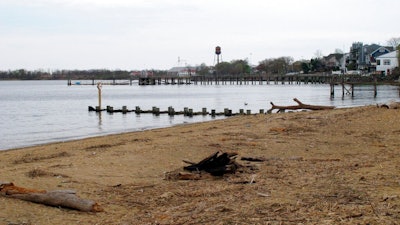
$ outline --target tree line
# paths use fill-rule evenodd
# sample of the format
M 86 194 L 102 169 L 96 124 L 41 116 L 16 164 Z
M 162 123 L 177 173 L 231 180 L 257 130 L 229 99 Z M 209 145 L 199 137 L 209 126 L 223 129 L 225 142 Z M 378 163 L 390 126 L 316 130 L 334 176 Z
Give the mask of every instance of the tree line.
M 323 59 L 321 53 L 317 51 L 316 57 L 306 60 L 294 61 L 293 57 L 288 56 L 284 56 L 276 58 L 268 58 L 261 61 L 255 66 L 251 66 L 247 60 L 233 60 L 230 62 L 222 62 L 214 66 L 208 66 L 204 63 L 196 67 L 196 74 L 206 76 L 243 75 L 262 74 L 279 74 L 298 73 L 302 72 L 306 74 L 308 73 L 325 72 L 341 69 L 327 65 Z M 89 70 L 62 70 L 48 71 L 42 70 L 30 71 L 23 69 L 18 70 L 0 71 L 0 80 L 35 80 L 52 79 L 56 80 L 77 79 L 102 79 L 106 80 L 115 79 L 130 79 L 133 73 L 138 71 L 116 70 L 97 69 Z M 400 38 L 391 38 L 387 43 L 393 46 L 397 46 L 396 49 L 400 51 Z M 151 74 L 155 76 L 161 76 L 167 74 L 168 70 L 152 70 Z M 393 71 L 396 76 L 400 75 L 400 70 L 398 68 Z M 399 57 L 399 66 L 400 64 L 400 55 Z M 346 66 L 351 67 L 351 65 Z
M 23 69 L 18 70 L 0 71 L 0 80 L 66 80 L 70 79 L 79 80 L 102 79 L 104 80 L 121 79 L 130 79 L 132 71 L 122 70 L 108 70 L 104 69 L 82 70 L 62 70 L 48 71 L 40 70 L 30 71 Z M 153 71 L 153 74 L 162 74 L 165 72 L 159 71 Z

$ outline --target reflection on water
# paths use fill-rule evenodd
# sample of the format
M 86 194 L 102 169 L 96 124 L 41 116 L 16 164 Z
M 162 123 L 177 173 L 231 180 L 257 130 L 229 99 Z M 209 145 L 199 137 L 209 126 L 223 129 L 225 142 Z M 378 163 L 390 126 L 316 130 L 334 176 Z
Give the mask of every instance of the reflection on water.
M 100 111 L 101 112 L 97 112 L 98 119 L 98 123 L 99 131 L 102 131 L 102 112 Z
M 151 114 L 119 113 L 112 114 L 105 112 L 88 112 L 88 106 L 95 107 L 98 103 L 98 90 L 96 86 L 77 85 L 67 86 L 65 81 L 0 81 L 0 103 L 2 110 L 0 117 L 0 130 L 2 138 L 0 140 L 0 149 L 6 149 L 56 141 L 61 141 L 108 134 L 162 127 L 185 123 L 200 122 L 223 118 L 221 117 L 201 116 L 187 117 L 179 115 L 171 117 L 165 114 L 157 116 Z M 213 108 L 218 112 L 223 112 L 224 108 L 228 108 L 237 113 L 241 109 L 250 110 L 254 113 L 263 108 L 266 112 L 270 107 L 270 102 L 280 105 L 291 105 L 295 104 L 292 99 L 297 98 L 305 104 L 328 105 L 339 107 L 345 107 L 367 105 L 373 105 L 399 99 L 399 89 L 394 86 L 378 86 L 378 96 L 374 98 L 373 86 L 355 86 L 354 91 L 354 97 L 346 95 L 342 98 L 341 86 L 335 86 L 335 98 L 330 99 L 330 85 L 223 85 L 196 85 L 118 86 L 102 86 L 102 106 L 110 105 L 117 109 L 127 106 L 130 111 L 137 106 L 144 110 L 150 110 L 154 105 L 164 111 L 171 105 L 177 111 L 183 111 L 184 107 L 192 108 L 194 112 L 201 112 L 204 107 L 210 112 Z

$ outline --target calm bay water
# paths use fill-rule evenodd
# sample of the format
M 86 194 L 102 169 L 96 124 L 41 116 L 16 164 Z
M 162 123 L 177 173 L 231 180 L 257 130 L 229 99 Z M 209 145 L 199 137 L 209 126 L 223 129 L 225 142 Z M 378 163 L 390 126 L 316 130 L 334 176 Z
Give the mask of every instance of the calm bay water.
M 109 114 L 105 112 L 100 113 L 88 112 L 88 106 L 96 106 L 98 101 L 97 86 L 78 85 L 68 86 L 66 81 L 0 81 L 0 104 L 1 108 L 0 121 L 0 150 L 15 148 L 53 142 L 63 141 L 123 132 L 137 131 L 154 128 L 171 126 L 179 124 L 207 121 L 224 117 L 199 116 L 189 117 L 179 116 L 171 117 L 167 115 L 154 116 L 150 114 L 137 115 L 133 113 L 123 114 L 119 113 Z M 182 111 L 184 107 L 193 108 L 194 111 L 200 111 L 205 106 L 209 112 L 212 108 L 221 113 L 226 108 L 232 109 L 233 112 L 237 112 L 241 109 L 250 110 L 254 113 L 261 109 L 269 110 L 271 101 L 278 105 L 291 105 L 295 104 L 292 99 L 297 98 L 306 104 L 331 105 L 338 107 L 347 107 L 386 103 L 392 100 L 399 101 L 399 92 L 397 87 L 391 86 L 378 86 L 378 97 L 373 98 L 373 86 L 365 86 L 355 87 L 355 97 L 347 96 L 342 99 L 341 85 L 335 88 L 335 99 L 330 99 L 330 85 L 272 85 L 171 85 L 141 86 L 135 85 L 110 86 L 104 85 L 102 91 L 102 106 L 110 105 L 119 110 L 124 105 L 131 109 L 139 105 L 143 111 L 156 106 L 165 111 L 170 106 L 174 107 L 176 111 Z

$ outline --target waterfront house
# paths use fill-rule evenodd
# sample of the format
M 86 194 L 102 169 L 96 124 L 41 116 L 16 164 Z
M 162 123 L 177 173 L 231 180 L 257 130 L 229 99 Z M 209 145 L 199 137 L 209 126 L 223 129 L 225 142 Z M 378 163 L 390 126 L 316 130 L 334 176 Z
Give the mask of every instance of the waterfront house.
M 381 46 L 374 50 L 370 53 L 368 55 L 366 58 L 366 66 L 367 64 L 369 68 L 372 68 L 369 70 L 374 71 L 375 68 L 376 70 L 377 63 L 376 58 L 380 56 L 391 52 L 393 51 L 393 48 L 391 47 L 387 47 Z
M 393 51 L 386 54 L 381 55 L 376 58 L 376 71 L 386 75 L 390 75 L 394 68 L 399 67 L 398 62 L 398 57 L 399 51 L 397 50 L 398 51 Z
M 342 65 L 344 61 L 343 59 L 344 55 L 345 54 L 339 53 L 333 53 L 323 58 L 323 60 L 327 69 L 332 70 L 339 70 L 341 67 L 342 69 Z
M 195 76 L 196 74 L 196 67 L 187 66 L 185 67 L 174 67 L 169 70 L 168 69 L 168 74 L 171 75 L 181 77 L 186 77 Z
M 375 44 L 365 45 L 361 42 L 356 42 L 351 46 L 350 50 L 349 63 L 353 64 L 355 67 L 351 69 L 355 69 L 360 70 L 371 72 L 374 72 L 376 69 L 376 58 L 380 56 L 388 53 L 394 50 L 393 49 L 392 47 L 382 46 Z

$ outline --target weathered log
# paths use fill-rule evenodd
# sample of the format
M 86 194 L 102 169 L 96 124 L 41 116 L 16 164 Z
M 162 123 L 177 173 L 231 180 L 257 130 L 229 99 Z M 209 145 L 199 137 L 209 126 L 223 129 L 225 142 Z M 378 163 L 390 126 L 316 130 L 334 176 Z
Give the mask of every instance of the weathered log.
M 393 109 L 400 109 L 400 102 L 390 101 L 392 102 L 390 102 L 387 104 L 385 104 L 377 105 L 378 108 L 382 108 Z
M 292 99 L 297 103 L 298 103 L 298 105 L 282 106 L 275 105 L 273 102 L 270 102 L 271 106 L 272 104 L 272 108 L 267 111 L 267 113 L 272 113 L 272 110 L 277 109 L 278 109 L 278 112 L 283 112 L 286 110 L 298 110 L 302 109 L 313 110 L 323 110 L 332 109 L 336 108 L 333 106 L 329 106 L 313 105 L 305 104 L 300 101 L 296 98 Z
M 67 208 L 74 209 L 86 212 L 99 212 L 103 211 L 102 207 L 94 201 L 80 198 L 77 196 L 75 191 L 71 190 L 60 190 L 50 191 L 31 189 L 16 186 L 12 183 L 8 182 L 0 182 L 0 194 L 5 197 L 14 198 L 32 202 L 52 206 L 59 207 L 63 207 Z

